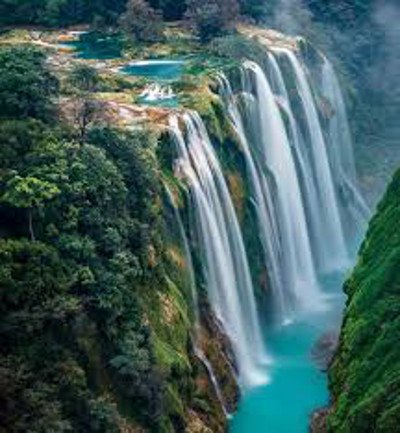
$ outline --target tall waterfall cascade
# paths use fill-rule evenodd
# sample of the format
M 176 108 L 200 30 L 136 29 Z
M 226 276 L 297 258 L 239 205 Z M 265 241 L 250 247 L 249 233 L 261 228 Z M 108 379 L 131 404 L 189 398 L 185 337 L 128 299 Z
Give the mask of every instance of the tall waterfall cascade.
M 199 345 L 200 319 L 199 304 L 198 295 L 196 287 L 195 274 L 191 252 L 187 235 L 186 235 L 183 223 L 178 207 L 177 207 L 172 193 L 165 182 L 164 186 L 168 199 L 172 207 L 175 219 L 178 226 L 181 239 L 183 246 L 188 273 L 194 319 L 194 323 L 192 341 L 194 352 L 196 356 L 204 366 L 213 386 L 217 397 L 223 411 L 226 416 L 230 415 L 225 405 L 223 394 L 211 364 Z
M 199 242 L 204 265 L 208 296 L 215 314 L 230 339 L 235 354 L 239 372 L 239 379 L 244 386 L 249 386 L 264 383 L 267 379 L 263 365 L 267 360 L 262 338 L 253 287 L 247 258 L 241 231 L 230 194 L 219 162 L 201 118 L 197 113 L 187 112 L 181 118 L 185 126 L 184 132 L 178 127 L 178 117 L 170 117 L 170 127 L 178 149 L 179 157 L 177 164 L 178 169 L 189 183 L 191 199 L 194 211 Z
M 314 244 L 316 248 L 315 258 L 320 269 L 326 273 L 345 266 L 348 260 L 347 253 L 337 200 L 327 148 L 317 110 L 313 97 L 311 87 L 304 68 L 297 57 L 292 51 L 285 49 L 276 50 L 278 55 L 286 57 L 293 71 L 304 114 L 306 119 L 310 161 L 309 173 L 316 188 L 316 207 L 318 211 L 318 217 L 323 223 L 323 238 L 318 232 Z
M 347 221 L 352 221 L 353 231 L 349 233 L 350 236 L 360 239 L 364 232 L 366 222 L 370 217 L 370 211 L 357 188 L 357 178 L 354 159 L 352 140 L 343 96 L 338 79 L 332 66 L 326 57 L 323 56 L 323 61 L 321 83 L 321 90 L 322 94 L 332 105 L 335 111 L 335 115 L 330 120 L 328 132 L 328 152 L 330 152 L 330 158 L 335 183 L 343 204 L 343 218 Z
M 218 77 L 220 95 L 239 144 L 246 168 L 246 178 L 258 225 L 258 233 L 268 275 L 268 283 L 274 320 L 282 324 L 289 324 L 300 314 L 325 311 L 328 299 L 319 286 L 321 276 L 346 269 L 352 252 L 353 237 L 362 230 L 369 212 L 358 190 L 350 132 L 343 96 L 334 69 L 327 59 L 321 55 L 319 82 L 315 83 L 298 54 L 287 48 L 273 48 L 266 53 L 265 62 L 261 64 L 247 60 L 242 63 L 239 80 L 233 81 L 221 73 Z M 195 111 L 170 115 L 169 127 L 178 153 L 175 168 L 176 175 L 186 182 L 194 218 L 192 222 L 204 274 L 208 298 L 214 313 L 230 340 L 236 358 L 240 383 L 246 387 L 266 382 L 265 365 L 268 361 L 260 327 L 259 315 L 244 240 L 222 167 L 202 119 Z M 327 119 L 322 118 L 318 97 L 329 105 L 331 116 Z M 188 242 L 185 237 L 185 254 L 190 254 Z
M 320 93 L 330 103 L 333 114 L 324 130 L 317 107 L 314 88 L 306 67 L 294 52 L 286 48 L 275 48 L 268 52 L 264 68 L 254 62 L 246 61 L 242 65 L 240 82 L 235 89 L 224 74 L 219 75 L 220 92 L 225 104 L 228 115 L 240 141 L 247 168 L 247 175 L 255 204 L 270 286 L 273 296 L 275 314 L 279 321 L 286 323 L 291 321 L 299 311 L 324 310 L 324 295 L 319 288 L 318 276 L 346 269 L 353 240 L 347 241 L 348 237 L 363 228 L 369 212 L 358 190 L 350 132 L 343 98 L 337 78 L 332 66 L 326 58 L 322 57 Z M 301 113 L 294 112 L 292 99 L 285 81 L 291 79 L 294 83 Z M 355 228 L 348 233 L 349 215 Z M 305 124 L 299 125 L 299 116 Z M 285 62 L 286 70 L 280 65 Z

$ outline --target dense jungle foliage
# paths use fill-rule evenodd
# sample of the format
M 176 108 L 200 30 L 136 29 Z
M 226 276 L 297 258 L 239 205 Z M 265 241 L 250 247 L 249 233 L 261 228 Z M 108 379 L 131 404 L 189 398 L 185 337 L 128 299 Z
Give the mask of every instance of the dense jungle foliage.
M 6 432 L 112 432 L 140 426 L 148 431 L 182 431 L 186 408 L 194 407 L 218 421 L 217 408 L 208 408 L 207 396 L 194 389 L 195 364 L 191 365 L 189 337 L 190 321 L 185 294 L 185 272 L 176 265 L 183 262 L 177 246 L 174 254 L 179 260 L 172 261 L 165 251 L 167 247 L 162 211 L 161 184 L 155 153 L 156 138 L 148 131 L 129 132 L 105 126 L 88 128 L 83 134 L 59 121 L 56 104 L 60 89 L 59 81 L 49 70 L 42 52 L 34 48 L 16 47 L 0 48 L 0 341 L 0 430 Z M 84 67 L 71 72 L 70 81 L 82 92 L 95 89 L 96 76 Z
M 102 21 L 107 24 L 115 23 L 121 13 L 125 10 L 127 0 L 34 0 L 5 0 L 0 3 L 0 25 L 37 24 L 52 26 L 62 26 L 80 23 L 88 23 L 92 21 Z M 308 7 L 311 13 L 317 18 L 340 22 L 345 27 L 351 26 L 354 22 L 365 17 L 370 11 L 373 1 L 351 0 L 332 1 L 304 0 L 303 6 Z M 204 2 L 197 2 L 197 7 L 204 7 L 204 5 L 223 7 L 229 4 L 233 9 L 237 8 L 241 14 L 257 20 L 271 16 L 278 7 L 284 8 L 285 4 L 280 0 L 208 0 Z M 164 19 L 169 20 L 179 20 L 183 18 L 189 5 L 194 2 L 188 0 L 148 0 L 149 5 L 154 9 L 162 12 Z M 300 2 L 293 2 L 293 4 L 303 4 Z
M 92 22 L 99 25 L 112 25 L 117 23 L 119 17 L 126 9 L 126 0 L 50 0 L 5 0 L 0 3 L 0 25 L 42 25 L 55 27 Z M 263 0 L 208 0 L 204 2 L 197 2 L 196 6 L 203 10 L 205 14 L 212 13 L 214 9 L 221 10 L 233 8 L 247 15 L 255 17 L 260 16 L 263 5 Z M 166 21 L 184 19 L 188 6 L 196 2 L 187 0 L 150 0 L 146 2 L 152 8 L 161 12 Z M 135 3 L 142 3 L 138 0 Z
M 1 176 L 0 180 L 1 218 L 0 263 L 1 311 L 1 424 L 5 431 L 115 431 L 119 415 L 110 390 L 115 387 L 126 401 L 132 400 L 147 424 L 158 424 L 161 412 L 162 379 L 154 369 L 154 358 L 148 327 L 144 324 L 137 295 L 149 278 L 149 251 L 161 251 L 158 227 L 158 210 L 153 205 L 159 188 L 151 167 L 151 138 L 144 135 L 131 135 L 109 130 L 98 130 L 86 143 L 77 143 L 62 125 L 49 125 L 55 115 L 51 100 L 57 93 L 57 79 L 46 69 L 44 54 L 34 49 L 17 48 L 0 50 L 0 106 Z M 151 278 L 161 278 L 154 269 Z M 107 145 L 103 137 L 107 133 Z
M 400 220 L 400 170 L 395 175 L 369 226 L 368 232 L 361 248 L 358 264 L 344 287 L 348 298 L 339 348 L 330 371 L 330 386 L 334 400 L 333 408 L 328 418 L 328 431 L 338 433 L 393 433 L 399 431 L 400 421 L 400 348 L 398 341 L 400 330 L 400 236 L 398 224 Z

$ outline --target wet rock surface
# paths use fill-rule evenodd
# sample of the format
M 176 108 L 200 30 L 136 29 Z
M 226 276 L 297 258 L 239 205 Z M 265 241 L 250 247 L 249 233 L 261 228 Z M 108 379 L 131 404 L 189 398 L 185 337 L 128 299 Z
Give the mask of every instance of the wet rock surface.
M 212 367 L 221 391 L 225 408 L 228 413 L 232 413 L 236 411 L 240 393 L 236 379 L 237 369 L 230 341 L 222 329 L 216 318 L 212 312 L 210 306 L 204 298 L 201 307 L 201 311 L 202 325 L 198 343 L 200 348 L 210 363 Z
M 338 342 L 338 335 L 337 331 L 331 330 L 321 335 L 321 336 L 315 343 L 311 351 L 311 355 L 312 359 L 321 371 L 327 371 L 334 355 Z
M 328 407 L 324 407 L 312 413 L 310 423 L 310 432 L 313 433 L 326 433 L 327 429 L 327 424 L 326 424 L 328 413 L 329 415 L 329 409 Z

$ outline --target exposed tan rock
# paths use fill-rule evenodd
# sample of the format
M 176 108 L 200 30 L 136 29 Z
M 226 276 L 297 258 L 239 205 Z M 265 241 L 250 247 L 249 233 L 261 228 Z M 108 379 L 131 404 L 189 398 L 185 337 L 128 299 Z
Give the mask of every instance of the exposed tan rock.
M 322 408 L 318 410 L 313 412 L 311 416 L 310 427 L 310 433 L 326 433 L 327 431 L 327 423 L 326 425 L 328 414 L 329 416 L 329 408 Z
M 195 411 L 191 410 L 189 410 L 188 418 L 188 422 L 186 428 L 186 433 L 213 433 L 213 432 L 210 428 L 206 426 L 202 420 Z
M 296 51 L 299 38 L 294 37 L 290 37 L 279 32 L 271 29 L 264 29 L 259 27 L 248 25 L 243 24 L 239 24 L 237 27 L 238 31 L 249 38 L 255 40 L 268 48 L 277 47 L 289 48 Z
M 235 412 L 240 392 L 236 380 L 235 361 L 229 339 L 223 331 L 221 326 L 213 314 L 206 300 L 203 299 L 201 307 L 202 325 L 198 337 L 198 346 L 204 354 L 207 359 L 211 364 L 215 375 L 220 386 L 225 408 L 230 412 Z
M 130 419 L 129 423 L 125 420 L 121 420 L 120 425 L 119 432 L 122 433 L 146 433 L 144 429 L 136 425 L 132 424 L 132 422 Z
M 338 334 L 335 330 L 326 332 L 317 340 L 312 349 L 311 354 L 313 360 L 322 371 L 326 371 L 330 364 L 336 349 L 338 342 Z
M 159 296 L 161 304 L 161 308 L 163 315 L 164 320 L 166 324 L 171 325 L 175 322 L 179 314 L 174 303 L 169 297 L 167 294 L 160 294 Z

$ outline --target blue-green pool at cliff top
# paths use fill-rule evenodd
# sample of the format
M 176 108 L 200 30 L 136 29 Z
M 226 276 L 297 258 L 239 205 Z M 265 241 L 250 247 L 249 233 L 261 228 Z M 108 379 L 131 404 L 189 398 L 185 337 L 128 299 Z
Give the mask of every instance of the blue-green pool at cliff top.
M 317 339 L 326 332 L 338 328 L 344 298 L 341 294 L 342 275 L 323 281 L 325 291 L 330 294 L 328 301 L 328 311 L 317 314 L 308 315 L 289 325 L 275 328 L 265 332 L 266 346 L 274 361 L 268 368 L 270 382 L 263 386 L 254 388 L 244 391 L 237 412 L 230 421 L 229 433 L 308 433 L 310 416 L 313 411 L 327 404 L 329 399 L 326 374 L 322 373 L 313 362 L 310 352 Z
M 121 68 L 120 71 L 130 75 L 140 76 L 150 78 L 162 80 L 174 80 L 179 79 L 183 72 L 184 61 L 180 60 L 162 59 L 150 59 L 133 62 Z
M 89 60 L 104 60 L 115 59 L 121 57 L 122 51 L 122 42 L 120 37 L 116 36 L 105 36 L 101 37 L 95 34 L 89 33 L 84 33 L 76 40 L 68 42 L 64 42 L 61 46 L 67 46 L 75 50 L 75 55 L 79 58 Z

